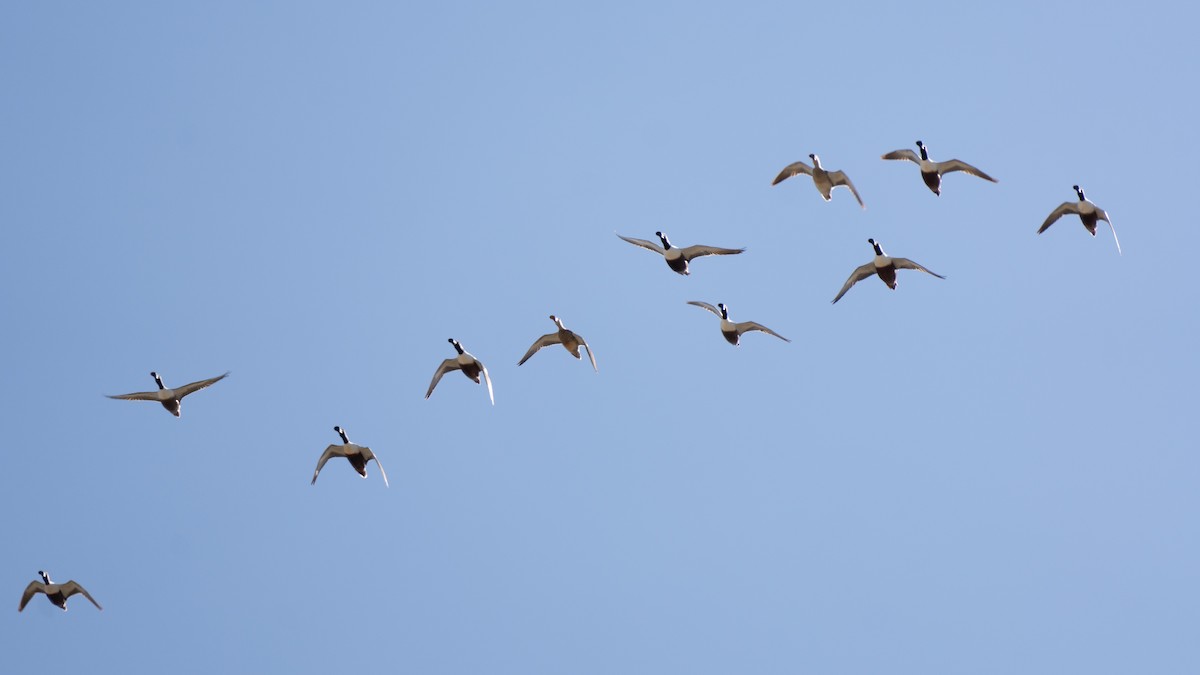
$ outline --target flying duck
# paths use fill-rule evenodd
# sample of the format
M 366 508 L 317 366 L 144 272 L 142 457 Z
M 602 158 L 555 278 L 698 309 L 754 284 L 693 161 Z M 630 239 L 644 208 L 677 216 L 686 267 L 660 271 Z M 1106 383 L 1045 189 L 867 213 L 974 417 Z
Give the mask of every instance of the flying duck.
M 334 444 L 329 445 L 320 457 L 310 484 L 315 485 L 319 473 L 327 461 L 333 457 L 345 457 L 360 476 L 367 479 L 366 464 L 371 460 L 375 460 L 385 483 L 385 487 L 389 487 L 387 477 L 383 467 L 376 456 L 369 447 L 357 445 L 350 442 L 344 430 L 339 426 L 335 426 L 334 429 L 339 435 L 343 441 L 342 445 Z
M 444 360 L 440 365 L 434 375 L 425 397 L 427 400 L 431 395 L 434 389 L 444 374 L 454 370 L 461 370 L 463 374 L 478 384 L 481 377 L 486 382 L 490 400 L 494 406 L 494 398 L 491 381 L 486 368 L 484 364 L 463 349 L 457 340 L 451 338 L 447 341 L 453 345 L 458 353 L 456 357 Z
M 890 288 L 894 290 L 897 284 L 896 273 L 898 269 L 911 269 L 925 272 L 941 279 L 945 278 L 906 258 L 900 258 L 890 257 L 885 254 L 880 244 L 873 239 L 868 239 L 875 252 L 875 257 L 873 261 L 856 268 L 832 302 L 835 303 L 857 282 L 875 274 Z
M 175 416 L 180 417 L 181 400 L 187 395 L 210 386 L 231 374 L 228 372 L 216 377 L 195 382 L 173 389 L 166 388 L 160 376 L 155 372 L 150 373 L 159 387 L 158 391 L 146 392 L 141 392 L 119 395 L 107 395 L 113 399 L 155 401 L 160 402 L 164 408 Z
M 560 319 L 553 314 L 548 317 L 554 322 L 559 330 L 545 335 L 536 340 L 518 363 L 519 367 L 543 347 L 555 344 L 560 344 L 577 359 L 581 359 L 580 347 L 586 349 L 594 369 L 598 373 L 598 369 L 593 353 L 583 337 L 565 327 Z
M 808 156 L 814 162 L 812 167 L 802 161 L 798 161 L 788 165 L 781 171 L 773 181 L 771 185 L 776 185 L 786 179 L 801 173 L 811 176 L 814 184 L 825 201 L 830 201 L 832 189 L 839 186 L 845 186 L 850 190 L 862 208 L 866 208 L 854 185 L 843 171 L 827 171 L 821 167 L 820 159 L 815 153 Z
M 900 149 L 882 155 L 883 160 L 906 160 L 916 163 L 919 167 L 923 181 L 934 194 L 940 196 L 941 176 L 947 173 L 959 171 L 975 176 L 994 183 L 998 181 L 975 167 L 960 160 L 954 159 L 938 162 L 931 161 L 928 156 L 927 147 L 918 139 L 916 145 L 920 152 L 920 157 L 910 149 Z
M 73 580 L 60 584 L 52 583 L 46 571 L 38 571 L 38 575 L 42 576 L 42 581 L 33 581 L 25 588 L 17 611 L 21 612 L 36 593 L 44 593 L 51 602 L 63 610 L 67 611 L 67 598 L 80 593 L 99 609 L 103 609 L 82 586 Z
M 750 321 L 735 323 L 728 319 L 728 307 L 722 303 L 718 303 L 716 307 L 708 303 L 700 301 L 688 301 L 688 304 L 703 308 L 720 317 L 720 329 L 725 339 L 734 346 L 738 346 L 742 334 L 751 331 L 760 331 L 776 337 L 787 342 L 791 341 L 757 322 Z
M 1099 220 L 1103 220 L 1110 225 L 1119 254 L 1122 254 L 1115 230 L 1107 213 L 1085 198 L 1084 191 L 1077 185 L 1073 185 L 1078 197 L 1078 202 L 1064 202 L 1050 214 L 1039 229 L 1038 234 L 1042 233 L 1061 217 L 1069 212 L 1079 215 L 1083 225 L 1094 238 Z
M 730 255 L 742 253 L 746 248 L 733 249 L 699 245 L 695 245 L 684 248 L 676 248 L 672 246 L 663 232 L 659 231 L 654 234 L 663 242 L 661 246 L 650 241 L 617 235 L 620 239 L 635 245 L 663 255 L 669 268 L 682 275 L 689 275 L 688 263 L 694 258 L 711 255 Z

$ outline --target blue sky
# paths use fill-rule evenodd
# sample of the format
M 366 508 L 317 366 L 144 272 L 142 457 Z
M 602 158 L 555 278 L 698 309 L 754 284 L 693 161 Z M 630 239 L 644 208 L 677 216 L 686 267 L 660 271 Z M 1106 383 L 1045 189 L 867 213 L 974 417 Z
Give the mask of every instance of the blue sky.
M 288 3 L 45 3 L 3 8 L 2 301 L 8 357 L 0 409 L 13 438 L 0 479 L 1 575 L 13 606 L 38 569 L 84 584 L 106 610 L 73 600 L 66 615 L 39 597 L 23 612 L 0 613 L 0 639 L 13 672 L 99 672 L 756 673 L 1192 673 L 1200 669 L 1195 408 L 1197 300 L 1190 264 L 1197 231 L 1187 210 L 1197 150 L 1193 8 L 1109 3 L 1019 3 L 984 7 L 763 3 L 510 4 Z M 748 247 L 742 256 L 697 260 L 687 279 L 613 234 L 650 238 L 661 228 L 677 243 Z M 948 278 L 902 272 L 897 291 L 869 278 L 829 306 L 850 271 L 871 259 L 868 237 Z M 935 198 L 912 165 L 878 159 L 920 138 L 937 159 L 962 158 L 1000 181 L 951 174 Z M 1069 216 L 1038 237 L 1036 229 L 1077 183 L 1114 219 L 1126 255 Z M 392 481 L 362 480 L 340 459 L 308 483 L 335 424 L 378 453 Z M 814 152 L 852 177 L 869 209 L 842 190 L 825 204 L 805 177 L 769 186 L 779 169 Z M 102 397 L 152 388 L 151 369 L 173 386 L 232 370 L 230 378 L 185 400 L 180 420 L 156 406 Z M 497 396 L 451 372 L 428 401 L 421 398 L 453 336 L 490 368 Z M 555 313 L 594 346 L 600 374 L 555 347 L 515 365 Z M 735 319 L 761 321 L 794 342 L 751 333 L 734 349 L 692 300 L 728 303 Z

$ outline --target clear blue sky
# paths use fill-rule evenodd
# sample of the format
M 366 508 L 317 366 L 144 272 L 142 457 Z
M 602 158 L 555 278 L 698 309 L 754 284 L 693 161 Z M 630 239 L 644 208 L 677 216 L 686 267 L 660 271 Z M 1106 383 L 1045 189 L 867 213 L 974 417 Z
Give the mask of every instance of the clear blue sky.
M 0 613 L 6 672 L 215 673 L 1200 673 L 1197 406 L 1196 175 L 1195 9 L 1174 4 L 1074 3 L 939 4 L 679 3 L 38 3 L 8 3 L 0 13 L 3 103 L 0 296 L 6 357 L 0 407 L 10 437 L 0 478 L 0 580 L 11 608 Z M 687 279 L 613 234 L 650 238 L 661 228 L 677 243 L 748 247 L 742 256 L 697 261 Z M 849 272 L 871 258 L 868 236 L 948 278 L 903 272 L 895 292 L 870 278 L 830 305 Z M 922 139 L 937 159 L 963 158 L 1000 180 L 951 175 L 935 198 L 911 165 L 878 158 Z M 392 488 L 331 461 L 314 488 L 308 481 L 337 424 L 381 457 Z M 853 178 L 869 209 L 841 190 L 826 204 L 804 177 L 770 187 L 780 168 L 813 152 Z M 1118 256 L 1106 228 L 1093 240 L 1073 216 L 1034 234 L 1076 182 L 1113 217 L 1126 255 Z M 233 370 L 230 378 L 185 400 L 180 420 L 155 405 L 102 397 L 152 387 L 151 369 L 175 385 Z M 40 597 L 18 615 L 19 594 L 39 569 L 83 583 L 106 610 L 75 600 L 65 615 Z M 600 374 L 555 347 L 515 365 L 555 313 L 594 346 Z M 453 336 L 491 369 L 496 399 L 455 372 L 422 397 Z M 794 342 L 752 333 L 735 349 L 721 339 L 715 318 L 684 301 L 727 302 L 736 320 L 760 320 Z

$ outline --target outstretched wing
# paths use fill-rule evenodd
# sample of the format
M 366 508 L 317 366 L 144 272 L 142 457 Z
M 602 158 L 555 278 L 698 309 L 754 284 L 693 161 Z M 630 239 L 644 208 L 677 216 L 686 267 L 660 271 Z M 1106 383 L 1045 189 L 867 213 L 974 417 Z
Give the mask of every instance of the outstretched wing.
M 834 187 L 841 186 L 848 187 L 862 208 L 865 209 L 865 204 L 859 195 L 855 187 L 848 177 L 844 172 L 839 170 L 839 171 L 828 172 L 831 183 Z
M 221 375 L 213 378 L 187 384 L 174 390 L 178 398 L 182 399 L 186 395 L 207 387 L 227 377 L 231 373 L 228 371 Z
M 661 254 L 665 254 L 665 249 L 659 244 L 649 241 L 625 236 L 617 234 L 619 238 L 627 242 L 635 245 L 655 252 Z
M 772 182 L 772 185 L 776 185 L 786 179 L 799 174 L 812 175 L 812 167 L 802 161 L 797 161 L 785 167 Z
M 945 277 L 935 273 L 907 258 L 892 258 L 892 261 L 895 267 L 899 269 L 910 269 L 925 272 L 941 279 L 945 279 Z
M 944 174 L 952 172 L 961 171 L 994 183 L 998 182 L 997 180 L 973 166 L 957 159 L 953 159 L 937 163 L 937 167 L 939 174 Z
M 1043 232 L 1055 222 L 1064 215 L 1068 213 L 1072 213 L 1079 214 L 1077 202 L 1064 202 L 1049 215 L 1037 232 L 1039 235 Z
M 912 149 L 899 149 L 880 156 L 883 160 L 907 160 L 919 164 L 920 162 L 918 155 Z
M 434 389 L 444 374 L 451 371 L 460 369 L 461 367 L 458 363 L 456 358 L 451 358 L 443 361 L 435 373 L 425 396 L 426 400 L 430 397 Z
M 749 331 L 760 331 L 776 337 L 790 343 L 790 340 L 757 322 L 748 321 L 736 324 L 738 333 L 739 335 Z
M 700 301 L 687 301 L 687 304 L 693 305 L 707 310 L 711 312 L 720 318 L 723 318 L 721 312 L 714 306 L 706 302 Z
M 869 262 L 855 269 L 837 295 L 833 300 L 831 304 L 835 304 L 851 287 L 859 281 L 868 277 L 876 273 L 873 262 Z
M 80 594 L 87 598 L 97 609 L 102 611 L 103 609 L 86 590 L 74 580 L 70 580 L 59 586 L 65 598 L 68 598 L 73 595 Z
M 680 249 L 682 257 L 688 262 L 695 258 L 710 255 L 730 255 L 743 253 L 745 248 L 734 249 L 700 245 L 695 245 Z
M 18 609 L 19 612 L 23 610 L 32 597 L 36 594 L 45 592 L 45 583 L 35 580 L 30 583 L 23 592 Z
M 575 332 L 575 336 L 583 348 L 587 350 L 590 362 L 594 369 L 594 371 L 598 373 L 598 367 L 593 353 L 584 338 Z
M 369 447 L 362 446 L 360 452 L 364 459 L 364 465 L 368 462 L 373 459 L 377 465 L 385 482 L 385 487 L 390 487 L 385 471 L 377 456 L 373 453 Z
M 480 368 L 483 378 L 486 383 L 489 395 L 489 399 L 494 407 L 494 398 L 492 384 L 490 377 L 486 368 L 482 362 L 476 359 L 476 363 Z
M 1121 248 L 1115 232 L 1115 228 L 1105 211 L 1097 207 L 1096 210 L 1097 217 L 1109 224 L 1114 236 L 1114 240 L 1118 249 L 1119 255 L 1123 255 L 1121 252 Z
M 158 391 L 152 392 L 140 392 L 118 395 L 106 395 L 107 397 L 112 399 L 129 400 L 160 401 Z
M 318 476 L 323 467 L 330 458 L 336 456 L 344 456 L 342 450 L 342 446 L 330 444 L 319 459 L 310 485 L 315 485 Z
M 561 343 L 557 330 L 556 332 L 544 335 L 537 339 L 518 363 L 518 367 L 525 362 L 533 355 L 543 347 Z

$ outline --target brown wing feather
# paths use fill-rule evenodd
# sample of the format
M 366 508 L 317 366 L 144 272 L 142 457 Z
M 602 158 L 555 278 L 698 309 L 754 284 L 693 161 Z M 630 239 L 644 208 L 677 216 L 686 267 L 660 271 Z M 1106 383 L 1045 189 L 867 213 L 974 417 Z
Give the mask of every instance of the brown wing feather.
M 18 611 L 22 611 L 35 594 L 45 592 L 45 584 L 36 580 L 31 582 L 27 586 L 22 595 L 19 606 Z

